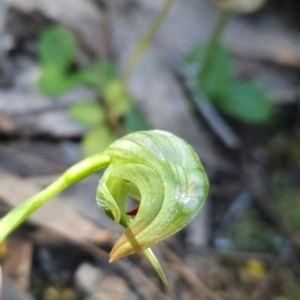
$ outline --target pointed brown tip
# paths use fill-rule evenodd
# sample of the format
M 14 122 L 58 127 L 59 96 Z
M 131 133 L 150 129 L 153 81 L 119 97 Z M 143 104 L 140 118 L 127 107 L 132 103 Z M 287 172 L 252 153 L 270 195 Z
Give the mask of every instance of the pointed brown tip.
M 109 263 L 111 263 L 116 260 L 111 258 L 109 259 Z
M 120 256 L 116 256 L 114 253 L 114 251 L 111 251 L 110 253 L 110 257 L 109 261 L 110 263 L 115 261 L 120 258 Z

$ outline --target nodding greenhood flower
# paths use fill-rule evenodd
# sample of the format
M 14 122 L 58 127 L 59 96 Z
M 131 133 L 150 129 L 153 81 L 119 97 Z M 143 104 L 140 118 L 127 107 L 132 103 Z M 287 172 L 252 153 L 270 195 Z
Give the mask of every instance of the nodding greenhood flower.
M 156 130 L 132 133 L 114 142 L 103 152 L 82 161 L 71 167 L 54 182 L 44 190 L 23 202 L 20 206 L 14 209 L 0 220 L 0 242 L 24 221 L 39 207 L 66 188 L 104 167 L 108 167 L 100 181 L 97 191 L 97 202 L 109 217 L 126 228 L 124 232 L 115 244 L 110 254 L 110 262 L 125 256 L 143 250 L 145 254 L 165 284 L 167 284 L 167 280 L 157 259 L 149 247 L 169 237 L 187 225 L 199 211 L 208 192 L 208 180 L 202 164 L 192 147 L 179 137 L 167 132 Z M 139 203 L 139 208 L 127 212 L 128 197 L 136 199 Z M 127 214 L 136 214 L 133 218 Z
M 240 13 L 248 13 L 253 12 L 259 9 L 260 8 L 265 4 L 267 0 L 214 0 L 212 1 L 219 5 L 222 9 L 233 12 Z
M 168 132 L 155 130 L 151 131 L 136 132 L 115 141 L 104 153 L 112 158 L 111 163 L 100 181 L 97 192 L 97 202 L 111 218 L 125 227 L 125 231 L 115 244 L 110 254 L 111 261 L 147 248 L 172 235 L 188 224 L 199 211 L 208 192 L 208 179 L 201 163 L 193 148 L 183 140 Z M 126 213 L 128 196 L 134 197 L 140 204 L 136 215 L 132 220 Z

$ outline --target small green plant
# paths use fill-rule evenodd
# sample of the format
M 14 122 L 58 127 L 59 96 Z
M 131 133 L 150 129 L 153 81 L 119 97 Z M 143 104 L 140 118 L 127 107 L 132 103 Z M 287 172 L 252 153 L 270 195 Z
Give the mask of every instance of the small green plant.
M 42 74 L 37 85 L 42 93 L 51 96 L 57 96 L 80 84 L 77 75 L 70 71 L 70 69 L 76 58 L 77 54 L 77 43 L 75 37 L 65 28 L 58 26 L 55 26 L 44 29 L 42 32 L 38 42 L 37 49 L 39 58 L 42 65 Z
M 60 95 L 80 85 L 87 85 L 93 88 L 97 93 L 96 99 L 82 99 L 82 102 L 70 106 L 68 110 L 71 117 L 89 129 L 84 136 L 82 142 L 82 151 L 83 157 L 87 157 L 107 148 L 115 138 L 113 133 L 121 128 L 121 132 L 129 133 L 138 130 L 150 129 L 144 120 L 144 122 L 136 108 L 133 107 L 127 94 L 123 83 L 117 72 L 115 65 L 109 61 L 96 61 L 87 68 L 83 70 L 76 70 L 76 60 L 78 49 L 77 41 L 72 33 L 68 30 L 59 26 L 51 26 L 43 31 L 38 42 L 38 55 L 42 65 L 42 74 L 38 83 L 39 90 L 44 94 L 52 97 Z
M 110 262 L 142 250 L 166 285 L 167 281 L 163 271 L 156 257 L 149 247 L 171 236 L 189 223 L 199 211 L 208 193 L 208 180 L 204 169 L 197 155 L 190 145 L 180 138 L 170 133 L 157 130 L 136 132 L 119 139 L 112 143 L 105 151 L 85 159 L 71 167 L 60 176 L 56 181 L 36 195 L 28 199 L 0 220 L 0 242 L 24 221 L 37 209 L 69 186 L 102 169 L 108 167 L 100 181 L 97 190 L 96 196 L 98 204 L 111 219 L 126 228 L 124 232 L 115 244 L 110 254 Z M 128 216 L 127 205 L 129 195 L 139 203 L 139 208 L 134 210 L 135 217 Z
M 173 5 L 175 0 L 166 0 L 160 11 L 152 23 L 138 42 L 122 75 L 118 75 L 115 65 L 109 61 L 95 61 L 88 69 L 74 71 L 76 57 L 77 57 L 78 46 L 74 35 L 66 29 L 59 26 L 53 26 L 46 29 L 42 32 L 38 44 L 38 55 L 42 64 L 43 71 L 39 81 L 38 86 L 41 92 L 49 96 L 57 96 L 79 85 L 85 84 L 90 86 L 96 90 L 98 95 L 97 99 L 86 99 L 86 103 L 75 104 L 69 108 L 70 115 L 89 129 L 87 133 L 83 138 L 82 147 L 82 151 L 83 157 L 87 157 L 105 149 L 115 138 L 113 133 L 119 134 L 151 129 L 137 108 L 133 106 L 126 91 L 126 85 L 134 69 L 149 46 L 154 36 L 159 29 Z
M 241 80 L 235 77 L 232 72 L 232 57 L 228 51 L 223 47 L 219 43 L 222 33 L 226 26 L 230 17 L 230 12 L 226 10 L 221 12 L 219 20 L 209 42 L 197 46 L 185 57 L 184 66 L 186 74 L 192 74 L 194 85 L 203 92 L 212 103 L 224 113 L 240 121 L 252 123 L 263 123 L 269 121 L 274 112 L 274 107 L 262 89 L 257 83 L 247 80 Z M 264 1 L 230 1 L 217 1 L 221 6 L 231 10 L 237 11 L 248 12 L 258 8 Z

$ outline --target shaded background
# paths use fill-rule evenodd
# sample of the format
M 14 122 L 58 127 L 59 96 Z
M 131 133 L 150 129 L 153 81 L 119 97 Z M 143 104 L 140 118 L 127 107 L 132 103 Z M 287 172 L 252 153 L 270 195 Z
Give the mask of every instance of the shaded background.
M 299 277 L 300 217 L 299 177 L 300 173 L 299 72 L 300 64 L 299 5 L 297 1 L 269 1 L 263 9 L 251 14 L 233 16 L 221 41 L 233 56 L 232 71 L 239 78 L 255 81 L 265 92 L 275 111 L 269 121 L 262 124 L 252 124 L 235 119 L 218 110 L 209 120 L 215 124 L 221 118 L 232 131 L 228 143 L 224 142 L 224 135 L 216 133 L 191 101 L 191 92 L 176 67 L 177 58 L 186 54 L 197 44 L 208 39 L 217 20 L 219 9 L 207 0 L 177 0 L 150 46 L 127 82 L 127 92 L 116 90 L 127 96 L 115 105 L 105 101 L 111 97 L 90 84 L 77 84 L 61 93 L 49 96 L 40 91 L 39 81 L 46 67 L 39 52 L 39 44 L 44 30 L 58 24 L 72 32 L 79 48 L 68 70 L 70 75 L 85 71 L 96 61 L 111 60 L 120 77 L 138 40 L 148 28 L 162 6 L 161 0 L 94 1 L 78 0 L 1 0 L 0 5 L 0 184 L 1 214 L 49 184 L 67 167 L 80 160 L 87 147 L 94 146 L 94 140 L 85 138 L 94 130 L 84 122 L 78 122 L 78 105 L 75 119 L 70 109 L 74 104 L 92 100 L 100 105 L 105 115 L 105 131 L 100 142 L 122 135 L 135 128 L 157 128 L 170 131 L 184 138 L 194 146 L 207 170 L 211 183 L 208 201 L 198 216 L 186 229 L 154 248 L 164 265 L 171 287 L 170 292 L 165 289 L 143 256 L 137 254 L 108 265 L 108 253 L 120 231 L 97 207 L 94 196 L 100 174 L 94 175 L 55 198 L 38 211 L 0 247 L 4 280 L 4 299 L 121 299 L 248 299 L 279 300 L 300 299 Z M 123 107 L 130 103 L 130 114 L 123 114 Z M 121 107 L 122 114 L 114 113 Z M 95 74 L 101 78 L 107 74 Z

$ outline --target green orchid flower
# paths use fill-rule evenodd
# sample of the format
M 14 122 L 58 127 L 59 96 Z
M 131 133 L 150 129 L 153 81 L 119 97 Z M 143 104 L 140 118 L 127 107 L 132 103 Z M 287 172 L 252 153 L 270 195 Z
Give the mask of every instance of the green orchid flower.
M 48 200 L 56 195 L 69 186 L 104 167 L 108 167 L 98 185 L 96 198 L 99 205 L 109 217 L 126 228 L 124 232 L 116 242 L 110 254 L 110 262 L 142 250 L 153 266 L 165 284 L 167 284 L 167 280 L 157 258 L 149 247 L 171 236 L 188 224 L 198 213 L 208 193 L 208 180 L 202 164 L 192 147 L 182 139 L 168 132 L 157 130 L 136 132 L 117 140 L 101 153 L 86 159 L 73 166 L 69 169 L 49 187 L 24 202 L 5 216 L 0 222 L 0 241 L 18 226 L 34 211 Z M 128 212 L 128 200 L 130 196 L 139 202 L 139 207 Z

